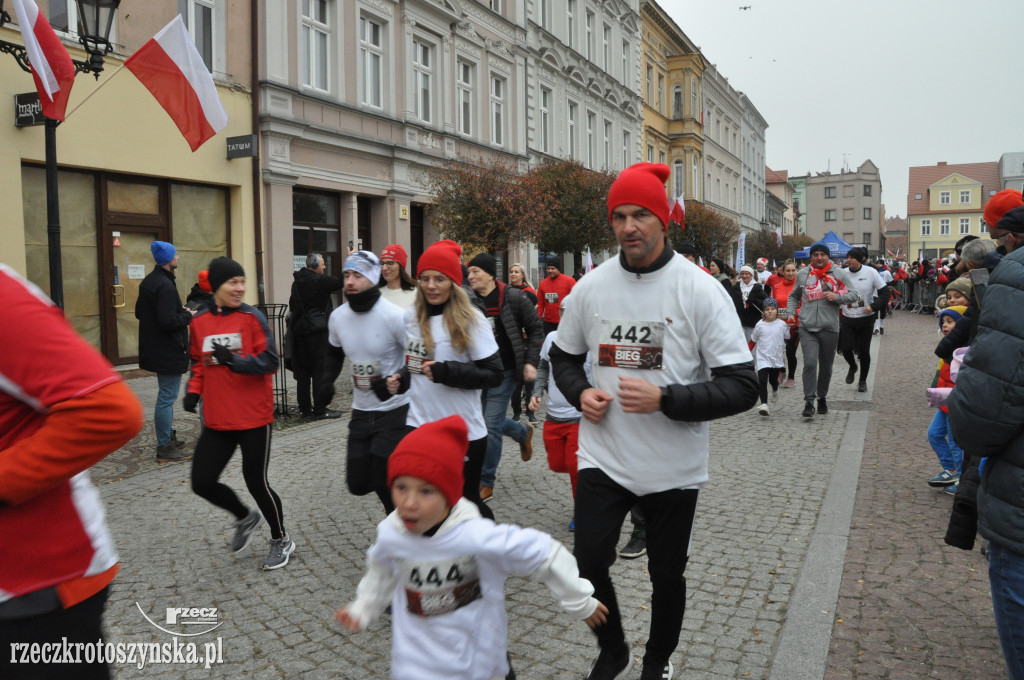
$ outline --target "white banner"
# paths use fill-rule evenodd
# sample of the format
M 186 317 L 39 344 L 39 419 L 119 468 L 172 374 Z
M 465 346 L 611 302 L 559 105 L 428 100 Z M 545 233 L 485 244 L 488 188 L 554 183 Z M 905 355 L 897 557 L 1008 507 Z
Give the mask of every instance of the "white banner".
M 745 263 L 745 240 L 746 232 L 742 229 L 739 235 L 737 246 L 736 261 L 734 268 L 738 271 Z

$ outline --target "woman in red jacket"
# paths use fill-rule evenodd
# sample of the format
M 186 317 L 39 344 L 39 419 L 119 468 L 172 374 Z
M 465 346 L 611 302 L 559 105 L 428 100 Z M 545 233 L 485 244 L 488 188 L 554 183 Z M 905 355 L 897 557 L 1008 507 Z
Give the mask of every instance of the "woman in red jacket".
M 204 426 L 194 452 L 191 479 L 193 492 L 231 513 L 237 518 L 231 548 L 236 554 L 248 546 L 258 525 L 266 518 L 272 533 L 270 552 L 263 566 L 265 570 L 285 567 L 295 546 L 285 531 L 281 500 L 270 486 L 267 477 L 274 409 L 272 379 L 280 361 L 264 314 L 241 301 L 245 291 L 245 274 L 241 266 L 229 257 L 213 259 L 209 267 L 209 280 L 214 296 L 213 303 L 195 315 L 191 328 L 190 348 L 193 365 L 184 404 L 184 409 L 193 413 L 202 397 Z M 241 447 L 243 476 L 247 487 L 259 508 L 250 510 L 239 499 L 232 489 L 217 481 L 237 447 Z
M 797 269 L 794 260 L 787 260 L 782 267 L 782 277 L 778 282 L 771 286 L 770 294 L 776 301 L 780 310 L 786 309 L 788 298 L 795 284 Z M 799 333 L 795 332 L 798 327 L 798 321 L 794 322 L 790 336 L 786 342 L 786 352 L 788 368 L 788 373 L 783 387 L 790 388 L 794 387 L 794 379 L 798 363 L 797 356 L 797 349 L 799 345 Z

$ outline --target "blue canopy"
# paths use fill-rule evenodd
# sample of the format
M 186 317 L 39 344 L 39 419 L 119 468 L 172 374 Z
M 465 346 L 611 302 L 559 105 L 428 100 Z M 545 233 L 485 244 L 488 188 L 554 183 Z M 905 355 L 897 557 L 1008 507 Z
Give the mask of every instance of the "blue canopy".
M 852 247 L 841 238 L 834 231 L 830 231 L 818 241 L 825 243 L 828 246 L 830 258 L 836 258 L 845 257 Z M 794 252 L 793 258 L 810 258 L 809 248 Z

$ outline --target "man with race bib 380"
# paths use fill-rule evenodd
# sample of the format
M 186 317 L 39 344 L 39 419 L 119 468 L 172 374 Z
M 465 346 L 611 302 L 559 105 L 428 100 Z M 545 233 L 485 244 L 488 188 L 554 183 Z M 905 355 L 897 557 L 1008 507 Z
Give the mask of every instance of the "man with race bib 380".
M 665 183 L 671 171 L 664 164 L 639 163 L 621 172 L 608 195 L 609 219 L 621 249 L 619 257 L 603 263 L 576 284 L 550 354 L 557 385 L 569 402 L 583 412 L 579 435 L 575 554 L 583 577 L 593 582 L 596 597 L 610 609 L 605 623 L 594 628 L 601 651 L 588 680 L 623 680 L 633 665 L 609 573 L 624 517 L 637 504 L 646 517 L 650 577 L 653 585 L 651 629 L 643 660 L 643 680 L 672 677 L 670 657 L 677 646 L 685 607 L 685 572 L 698 493 L 708 480 L 709 428 L 707 421 L 751 409 L 758 396 L 758 380 L 734 306 L 723 286 L 673 249 L 665 236 L 669 215 Z M 586 379 L 583 364 L 588 350 L 593 358 L 592 384 Z

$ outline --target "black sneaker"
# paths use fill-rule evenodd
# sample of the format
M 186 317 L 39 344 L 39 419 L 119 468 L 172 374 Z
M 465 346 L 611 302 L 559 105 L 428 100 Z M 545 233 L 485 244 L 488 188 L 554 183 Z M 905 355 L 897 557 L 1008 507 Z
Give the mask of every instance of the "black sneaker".
M 156 462 L 182 462 L 190 460 L 193 455 L 182 450 L 173 443 L 162 446 L 157 446 Z
M 646 533 L 644 529 L 635 528 L 632 532 L 631 538 L 623 548 L 619 551 L 619 555 L 625 559 L 634 559 L 646 554 Z
M 858 392 L 867 392 L 867 386 L 865 381 L 860 381 L 858 384 Z
M 851 366 L 848 370 L 848 372 L 845 380 L 846 384 L 852 384 L 856 378 L 857 368 L 856 366 Z
M 817 404 L 817 412 L 819 415 L 823 415 L 827 414 L 829 410 L 825 398 L 819 398 Z
M 313 420 L 337 419 L 341 417 L 342 415 L 341 411 L 334 410 L 330 409 L 325 409 L 321 411 L 315 411 L 313 415 Z
M 664 666 L 660 667 L 644 665 L 641 675 L 641 680 L 672 680 L 674 668 L 670 662 L 666 662 Z
M 806 401 L 805 406 L 802 412 L 802 417 L 807 418 L 812 418 L 815 412 L 813 401 Z
M 616 656 L 603 649 L 599 655 L 586 679 L 589 680 L 625 680 L 629 673 L 632 667 L 632 657 L 627 650 L 625 654 Z
M 181 449 L 186 445 L 186 440 L 181 439 L 177 438 L 176 434 L 176 430 L 172 430 L 172 435 L 171 439 L 176 448 Z
M 529 423 L 536 424 L 537 420 L 534 411 L 530 410 L 531 409 L 526 409 L 526 416 Z
M 884 327 L 883 327 L 879 329 L 879 333 L 882 335 L 886 334 L 885 333 L 885 331 Z

